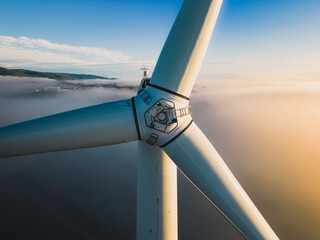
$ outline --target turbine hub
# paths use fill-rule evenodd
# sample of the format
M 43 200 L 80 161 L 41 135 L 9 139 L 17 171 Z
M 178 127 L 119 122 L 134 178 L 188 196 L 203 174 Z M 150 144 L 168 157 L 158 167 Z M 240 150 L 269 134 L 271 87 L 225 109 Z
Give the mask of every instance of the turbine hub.
M 175 106 L 173 102 L 165 99 L 162 99 L 157 102 L 149 109 L 145 112 L 144 116 L 146 124 L 149 127 L 162 132 L 169 133 L 173 130 L 178 126 L 177 117 L 175 111 Z
M 156 145 L 163 147 L 168 144 L 176 138 L 191 124 L 192 120 L 191 114 L 192 110 L 189 104 L 189 98 L 152 84 L 149 84 L 150 80 L 149 78 L 143 78 L 137 96 L 133 98 L 136 123 L 138 135 L 139 139 L 147 142 L 152 145 Z

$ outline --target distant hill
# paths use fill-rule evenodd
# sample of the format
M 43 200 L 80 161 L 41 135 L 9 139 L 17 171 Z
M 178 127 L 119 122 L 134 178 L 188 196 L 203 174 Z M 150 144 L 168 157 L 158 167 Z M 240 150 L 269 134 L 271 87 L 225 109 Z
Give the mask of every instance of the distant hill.
M 25 77 L 46 78 L 58 80 L 74 80 L 95 79 L 99 79 L 114 80 L 118 78 L 112 78 L 99 76 L 95 75 L 83 74 L 60 73 L 42 72 L 28 70 L 22 69 L 9 69 L 1 67 L 0 68 L 0 76 L 10 76 Z

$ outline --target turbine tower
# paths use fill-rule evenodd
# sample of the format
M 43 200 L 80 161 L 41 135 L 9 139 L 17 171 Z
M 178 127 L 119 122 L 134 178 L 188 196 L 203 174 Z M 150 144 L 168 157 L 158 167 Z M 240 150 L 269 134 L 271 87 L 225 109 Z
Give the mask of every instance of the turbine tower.
M 246 239 L 279 239 L 260 213 L 212 145 L 193 120 L 191 115 L 192 111 L 188 101 L 204 57 L 222 4 L 222 0 L 185 0 L 163 48 L 151 78 L 144 77 L 136 96 L 126 100 L 101 104 L 19 123 L 0 128 L 0 157 L 6 157 L 38 153 L 102 146 L 138 140 L 139 156 L 138 164 L 137 239 L 142 240 L 148 239 L 173 240 L 178 239 L 177 226 L 177 167 Z

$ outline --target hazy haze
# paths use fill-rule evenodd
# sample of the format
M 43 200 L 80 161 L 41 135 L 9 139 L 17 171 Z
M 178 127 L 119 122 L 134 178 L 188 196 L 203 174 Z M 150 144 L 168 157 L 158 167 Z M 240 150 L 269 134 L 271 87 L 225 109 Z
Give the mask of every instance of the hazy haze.
M 320 133 L 320 81 L 234 81 L 201 81 L 194 89 L 191 99 L 194 119 L 216 148 L 241 184 L 281 239 L 318 239 L 320 219 Z M 113 146 L 10 158 L 0 159 L 0 229 L 0 239 L 19 239 L 23 238 L 42 239 L 135 239 L 136 169 L 136 142 Z M 127 98 L 135 94 L 135 90 L 130 88 L 139 82 L 116 82 L 122 88 L 114 88 L 103 81 L 95 81 L 91 84 L 74 82 L 71 88 L 68 82 L 60 83 L 54 80 L 0 77 L 0 126 L 90 105 Z M 214 207 L 179 173 L 179 239 L 243 239 L 218 213 Z M 57 86 L 69 86 L 70 88 L 55 92 Z M 50 90 L 36 93 L 35 90 L 46 88 Z

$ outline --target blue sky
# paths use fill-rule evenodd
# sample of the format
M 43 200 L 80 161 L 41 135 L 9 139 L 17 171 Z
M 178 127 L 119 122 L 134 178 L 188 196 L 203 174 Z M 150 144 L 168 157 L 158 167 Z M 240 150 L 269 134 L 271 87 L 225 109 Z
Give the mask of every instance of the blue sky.
M 12 68 L 24 68 L 47 71 L 88 73 L 132 79 L 140 78 L 141 74 L 139 66 L 146 63 L 152 71 L 167 36 L 183 1 L 179 0 L 153 0 L 147 1 L 113 0 L 47 1 L 31 0 L 27 1 L 5 0 L 0 0 L 0 66 Z M 286 79 L 309 79 L 313 80 L 319 78 L 320 60 L 320 0 L 225 0 L 202 68 L 199 77 L 201 79 L 267 78 Z

